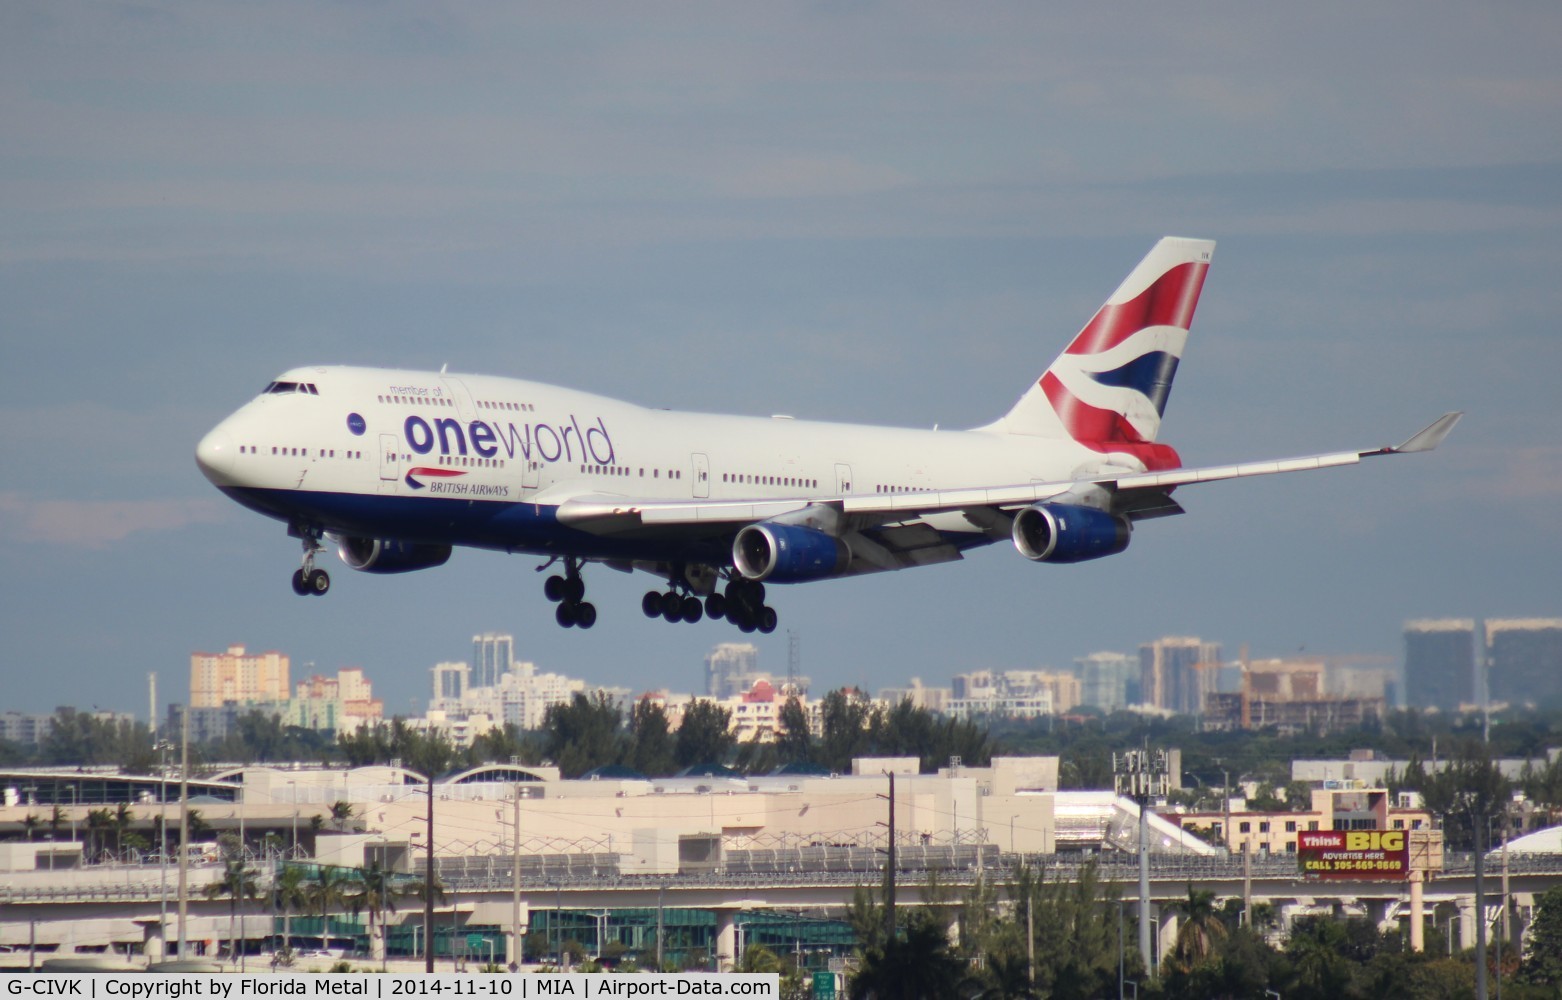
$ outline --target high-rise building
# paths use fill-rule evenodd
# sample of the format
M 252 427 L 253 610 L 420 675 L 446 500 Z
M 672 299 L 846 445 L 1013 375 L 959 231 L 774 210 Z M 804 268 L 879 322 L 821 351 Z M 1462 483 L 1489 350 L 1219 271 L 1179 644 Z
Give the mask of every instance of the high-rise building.
M 1016 718 L 1031 718 L 1067 712 L 1080 702 L 1080 681 L 1075 675 L 1045 671 L 1015 670 L 998 672 L 983 670 L 953 675 L 950 696 L 944 710 L 953 715 L 979 715 Z
M 1075 660 L 1075 669 L 1081 680 L 1080 700 L 1082 704 L 1094 706 L 1107 713 L 1118 711 L 1140 702 L 1140 666 L 1137 660 L 1126 654 L 1111 652 L 1097 652 Z
M 499 685 L 503 677 L 510 672 L 514 661 L 513 636 L 507 634 L 485 633 L 473 637 L 474 650 L 470 683 L 474 687 L 494 687 Z
M 342 668 L 334 678 L 315 674 L 296 686 L 295 697 L 285 706 L 290 724 L 316 730 L 348 731 L 379 723 L 383 718 L 383 701 L 373 697 L 372 685 L 360 667 Z
M 1140 703 L 1177 713 L 1196 714 L 1202 711 L 1206 695 L 1217 691 L 1222 649 L 1218 643 L 1208 643 L 1196 637 L 1165 637 L 1140 646 Z
M 770 680 L 770 675 L 757 669 L 758 649 L 754 645 L 746 643 L 721 643 L 714 648 L 705 660 L 707 695 L 718 700 L 741 696 L 751 690 L 754 682 L 761 679 Z
M 1554 702 L 1562 698 L 1562 619 L 1485 619 L 1484 627 L 1487 656 L 1487 674 L 1488 694 L 1492 700 L 1514 704 Z
M 1405 655 L 1404 668 L 1406 703 L 1413 708 L 1434 708 L 1453 711 L 1463 704 L 1472 704 L 1481 702 L 1480 682 L 1476 672 L 1475 623 L 1472 618 L 1456 619 L 1429 619 L 1406 621 L 1404 628 Z
M 191 707 L 208 708 L 237 703 L 286 701 L 291 693 L 289 681 L 289 657 L 274 651 L 253 655 L 247 654 L 244 645 L 233 645 L 224 653 L 193 653 L 191 657 Z
M 459 705 L 465 697 L 469 687 L 470 669 L 469 664 L 462 662 L 442 662 L 431 668 L 433 680 L 433 690 L 432 699 L 429 706 L 431 710 L 444 710 L 455 705 Z
M 920 677 L 912 677 L 907 686 L 880 688 L 877 694 L 878 700 L 889 706 L 895 706 L 904 701 L 910 701 L 913 707 L 932 712 L 944 712 L 948 701 L 952 696 L 952 689 L 947 687 L 928 687 L 923 685 Z M 807 685 L 802 685 L 800 691 L 806 696 Z

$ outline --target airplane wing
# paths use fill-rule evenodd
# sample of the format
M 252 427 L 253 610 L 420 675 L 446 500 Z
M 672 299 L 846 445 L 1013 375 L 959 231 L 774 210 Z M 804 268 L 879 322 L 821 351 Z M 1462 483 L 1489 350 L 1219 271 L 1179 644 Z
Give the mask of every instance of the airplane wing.
M 1135 520 L 1179 514 L 1183 509 L 1170 499 L 1171 490 L 1183 485 L 1352 465 L 1374 456 L 1431 451 L 1445 439 L 1463 415 L 1459 411 L 1443 415 L 1400 445 L 1241 464 L 1095 477 L 1079 480 L 892 494 L 822 496 L 767 500 L 721 501 L 642 501 L 622 497 L 586 496 L 565 499 L 558 507 L 558 520 L 579 529 L 603 535 L 632 534 L 651 529 L 681 528 L 690 535 L 719 535 L 744 525 L 823 506 L 845 517 L 845 527 L 885 546 L 884 562 L 900 566 L 960 557 L 946 542 L 941 548 L 930 540 L 935 530 L 895 532 L 899 527 L 928 529 L 922 520 L 940 514 L 963 515 L 970 524 L 994 536 L 1007 535 L 1009 527 L 1006 513 L 1094 485 L 1111 492 L 1112 511 Z

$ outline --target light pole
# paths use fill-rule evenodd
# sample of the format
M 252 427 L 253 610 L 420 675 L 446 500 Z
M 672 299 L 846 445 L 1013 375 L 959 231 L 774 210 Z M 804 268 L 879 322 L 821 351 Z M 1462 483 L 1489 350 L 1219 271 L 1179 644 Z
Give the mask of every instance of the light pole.
M 1139 818 L 1139 948 L 1147 976 L 1154 976 L 1150 921 L 1148 812 L 1152 797 L 1165 794 L 1167 783 L 1167 763 L 1165 751 L 1145 749 L 1112 756 L 1117 795 L 1131 795 L 1137 803 Z
M 167 954 L 167 924 L 168 920 L 167 905 L 167 853 L 168 847 L 166 833 L 167 819 L 166 815 L 167 803 L 167 752 L 173 749 L 173 745 L 165 740 L 159 740 L 154 748 L 160 755 L 159 786 L 159 831 L 160 841 L 159 854 L 160 876 L 160 916 L 159 933 L 164 959 Z
M 510 954 L 511 960 L 509 964 L 512 972 L 518 971 L 522 957 L 522 940 L 521 864 L 520 827 L 520 784 L 517 780 L 513 787 L 513 823 L 512 834 L 513 838 L 512 867 L 512 920 Z

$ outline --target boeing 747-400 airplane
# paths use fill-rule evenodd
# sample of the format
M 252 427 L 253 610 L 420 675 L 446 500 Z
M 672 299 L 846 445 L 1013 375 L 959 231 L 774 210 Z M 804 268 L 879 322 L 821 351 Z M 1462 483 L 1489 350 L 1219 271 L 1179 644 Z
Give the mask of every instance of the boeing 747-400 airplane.
M 1213 241 L 1165 237 L 1156 244 L 1063 352 L 1005 415 L 981 428 L 950 432 L 663 411 L 555 386 L 502 377 L 330 366 L 289 370 L 201 439 L 195 456 L 206 478 L 237 502 L 285 523 L 304 549 L 292 586 L 299 595 L 324 595 L 331 580 L 315 559 L 329 539 L 347 566 L 370 573 L 397 573 L 441 566 L 457 545 L 536 555 L 562 567 L 543 588 L 562 626 L 592 627 L 597 609 L 584 600 L 583 565 L 646 570 L 667 583 L 643 597 L 643 613 L 672 622 L 724 617 L 745 631 L 773 632 L 778 621 L 765 587 L 952 561 L 974 548 L 1008 538 L 1023 557 L 1040 562 L 1073 563 L 1123 552 L 1138 521 L 1183 513 L 1171 494 L 1185 484 L 1353 464 L 1368 456 L 1432 450 L 1461 416 L 1450 412 L 1399 446 L 1211 468 L 1183 468 L 1176 450 L 1159 440 L 1161 420 L 1213 250 Z

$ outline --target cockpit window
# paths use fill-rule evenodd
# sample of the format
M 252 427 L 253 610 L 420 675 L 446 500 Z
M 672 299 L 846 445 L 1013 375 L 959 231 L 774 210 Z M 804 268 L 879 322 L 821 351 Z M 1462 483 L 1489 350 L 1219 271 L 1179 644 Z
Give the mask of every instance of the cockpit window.
M 319 395 L 317 388 L 314 384 L 286 381 L 272 381 L 265 389 L 262 394 L 280 394 L 301 393 L 315 395 Z

